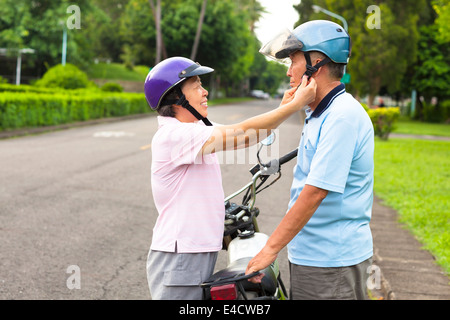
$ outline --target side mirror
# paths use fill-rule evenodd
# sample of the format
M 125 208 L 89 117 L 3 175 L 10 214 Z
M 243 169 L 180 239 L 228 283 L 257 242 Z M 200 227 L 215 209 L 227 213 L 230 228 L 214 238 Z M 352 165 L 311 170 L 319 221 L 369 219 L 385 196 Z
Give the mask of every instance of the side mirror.
M 276 137 L 275 132 L 272 132 L 269 136 L 264 139 L 265 140 L 260 141 L 261 144 L 265 146 L 269 146 L 274 143 Z
M 260 142 L 261 145 L 257 153 L 257 157 L 259 164 L 262 169 L 262 175 L 270 175 L 275 173 L 278 172 L 279 168 L 279 164 L 277 159 L 275 159 L 270 162 L 266 164 L 263 164 L 259 156 L 259 154 L 263 146 L 269 146 L 274 143 L 276 136 L 274 132 L 273 131 L 270 135 Z

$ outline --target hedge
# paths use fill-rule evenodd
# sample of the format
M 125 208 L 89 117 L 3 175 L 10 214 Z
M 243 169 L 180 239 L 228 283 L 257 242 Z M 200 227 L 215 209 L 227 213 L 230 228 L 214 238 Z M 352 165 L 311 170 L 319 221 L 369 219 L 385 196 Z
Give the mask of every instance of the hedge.
M 3 92 L 9 92 L 24 93 L 28 92 L 41 93 L 55 93 L 63 91 L 65 89 L 55 88 L 45 88 L 22 84 L 19 86 L 11 84 L 5 83 L 0 83 L 0 93 Z
M 85 91 L 83 94 L 67 93 L 42 93 L 28 92 L 24 93 L 10 92 L 0 92 L 0 130 L 5 130 L 29 127 L 34 127 L 55 125 L 100 118 L 121 116 L 151 112 L 143 94 L 135 93 L 109 93 L 89 92 Z
M 368 109 L 367 111 L 372 122 L 374 129 L 375 135 L 380 137 L 381 139 L 386 140 L 388 139 L 389 135 L 393 130 L 395 128 L 395 124 L 398 119 L 400 115 L 400 111 L 398 107 L 387 107 L 389 108 L 384 108 Z

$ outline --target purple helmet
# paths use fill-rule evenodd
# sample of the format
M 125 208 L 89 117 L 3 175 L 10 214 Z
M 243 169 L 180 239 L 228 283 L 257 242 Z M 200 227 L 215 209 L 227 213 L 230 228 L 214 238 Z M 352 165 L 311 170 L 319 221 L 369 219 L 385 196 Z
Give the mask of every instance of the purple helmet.
M 146 99 L 152 109 L 156 110 L 160 105 L 166 94 L 177 85 L 189 77 L 201 75 L 213 72 L 214 69 L 204 66 L 202 66 L 189 59 L 182 57 L 172 57 L 164 60 L 151 69 L 146 78 L 144 88 Z

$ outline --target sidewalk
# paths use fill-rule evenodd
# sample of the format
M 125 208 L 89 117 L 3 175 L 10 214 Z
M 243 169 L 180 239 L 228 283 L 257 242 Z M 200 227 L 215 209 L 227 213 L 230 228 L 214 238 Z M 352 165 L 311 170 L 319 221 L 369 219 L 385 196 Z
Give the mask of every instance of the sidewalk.
M 381 286 L 381 290 L 373 290 L 374 296 L 380 296 L 387 300 L 450 300 L 450 279 L 446 276 L 441 267 L 435 264 L 433 256 L 426 250 L 421 249 L 422 246 L 407 229 L 398 222 L 398 216 L 395 210 L 383 205 L 381 200 L 375 197 L 374 199 L 371 226 L 374 244 L 374 259 L 373 264 L 379 267 L 382 275 Z
M 392 133 L 388 136 L 394 138 L 399 138 L 418 139 L 428 140 L 441 141 L 450 141 L 450 137 L 444 136 L 423 135 L 408 134 L 394 133 Z

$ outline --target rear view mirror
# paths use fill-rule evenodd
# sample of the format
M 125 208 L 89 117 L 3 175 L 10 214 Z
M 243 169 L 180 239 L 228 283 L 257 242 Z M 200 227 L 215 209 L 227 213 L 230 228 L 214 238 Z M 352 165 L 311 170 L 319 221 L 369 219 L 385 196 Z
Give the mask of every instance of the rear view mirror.
M 269 136 L 264 139 L 265 140 L 260 141 L 261 144 L 265 146 L 269 146 L 274 143 L 276 137 L 274 132 L 272 132 Z

